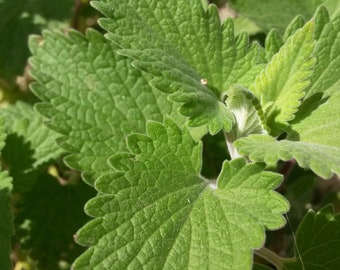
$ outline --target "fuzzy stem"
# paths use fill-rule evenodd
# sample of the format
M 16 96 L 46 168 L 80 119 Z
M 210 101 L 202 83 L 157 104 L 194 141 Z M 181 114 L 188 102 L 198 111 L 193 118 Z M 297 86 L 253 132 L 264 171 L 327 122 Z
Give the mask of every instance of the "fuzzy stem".
M 234 140 L 233 136 L 230 135 L 230 133 L 224 133 L 226 142 L 228 148 L 229 154 L 232 160 L 242 156 L 238 153 L 238 152 L 236 148 L 235 148 L 233 144 L 235 140 Z

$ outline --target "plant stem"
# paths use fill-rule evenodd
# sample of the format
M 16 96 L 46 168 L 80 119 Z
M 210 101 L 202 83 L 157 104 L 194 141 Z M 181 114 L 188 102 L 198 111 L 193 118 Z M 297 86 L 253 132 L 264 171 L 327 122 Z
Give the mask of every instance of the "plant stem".
M 255 251 L 254 253 L 258 256 L 264 259 L 268 262 L 275 266 L 277 270 L 282 270 L 283 268 L 283 261 L 285 261 L 285 259 L 281 257 L 272 251 L 264 247 L 263 247 L 260 249 Z
M 232 160 L 242 156 L 238 153 L 238 152 L 236 148 L 235 148 L 233 144 L 235 140 L 234 140 L 233 136 L 230 135 L 230 133 L 224 133 L 227 146 L 229 154 Z

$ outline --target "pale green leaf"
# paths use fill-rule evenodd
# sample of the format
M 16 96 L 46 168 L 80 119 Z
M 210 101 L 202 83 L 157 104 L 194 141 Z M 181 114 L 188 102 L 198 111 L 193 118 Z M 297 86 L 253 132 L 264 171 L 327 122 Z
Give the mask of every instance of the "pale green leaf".
M 11 247 L 11 237 L 14 232 L 12 222 L 13 216 L 10 204 L 11 202 L 12 180 L 8 175 L 8 172 L 4 171 L 1 168 L 0 175 L 0 236 L 0 269 L 8 270 L 12 269 L 10 257 Z M 5 131 L 5 118 L 0 116 L 0 150 L 2 150 L 5 144 L 5 140 L 6 136 Z
M 313 170 L 319 177 L 327 178 L 331 177 L 333 172 L 339 174 L 340 174 L 340 147 L 334 147 L 322 144 L 323 143 L 315 143 L 300 141 L 290 141 L 288 140 L 276 141 L 273 137 L 265 135 L 250 135 L 252 136 L 238 140 L 235 144 L 240 154 L 245 155 L 249 155 L 249 158 L 253 161 L 263 161 L 269 164 L 274 163 L 280 159 L 286 161 L 295 158 L 300 167 Z
M 328 22 L 328 18 L 327 9 L 321 8 L 317 14 L 316 21 L 318 27 L 316 35 L 317 41 L 315 51 L 315 55 L 317 59 L 317 64 L 315 67 L 313 74 L 310 79 L 311 83 L 310 87 L 307 90 L 305 99 L 309 98 L 318 93 L 322 93 L 325 98 L 338 90 L 340 86 L 340 78 L 339 74 L 340 70 L 340 56 L 339 58 L 340 50 L 340 13 L 337 14 L 332 20 Z
M 264 115 L 259 101 L 249 90 L 238 85 L 234 85 L 228 91 L 228 97 L 226 101 L 226 104 L 229 109 L 234 115 L 236 122 L 231 131 L 226 134 L 227 142 L 230 144 L 240 138 L 245 137 L 251 134 L 268 134 L 268 129 L 264 121 Z M 231 157 L 236 157 L 238 153 L 231 153 L 231 147 L 229 147 Z
M 340 144 L 339 133 L 335 131 L 340 130 L 340 112 L 339 108 L 340 100 L 340 92 L 337 92 L 321 105 L 302 121 L 291 126 L 292 130 L 287 139 L 280 141 L 276 141 L 273 137 L 267 136 L 260 136 L 256 135 L 241 139 L 235 143 L 236 146 L 241 154 L 248 155 L 252 161 L 263 161 L 269 163 L 273 163 L 280 159 L 287 160 L 295 158 L 300 166 L 304 168 L 309 168 L 323 178 L 329 178 L 334 173 L 340 175 Z
M 74 263 L 73 269 L 206 269 L 252 269 L 252 249 L 261 247 L 264 243 L 264 229 L 276 229 L 284 225 L 285 221 L 282 215 L 288 208 L 288 203 L 282 196 L 272 190 L 282 182 L 279 174 L 263 171 L 263 164 L 247 164 L 243 158 L 225 162 L 217 180 L 208 180 L 200 177 L 202 144 L 194 141 L 187 130 L 182 131 L 173 121 L 166 119 L 164 125 L 151 121 L 147 126 L 147 135 L 135 134 L 129 136 L 127 141 L 131 153 L 119 154 L 110 158 L 110 166 L 115 169 L 101 176 L 96 182 L 96 187 L 102 195 L 95 198 L 86 205 L 87 213 L 96 218 L 81 229 L 76 236 L 77 242 L 91 247 Z
M 340 214 L 334 214 L 333 206 L 329 205 L 316 212 L 310 210 L 305 216 L 298 228 L 296 235 L 295 252 L 295 256 L 294 260 L 283 260 L 283 270 L 299 270 L 301 269 L 316 270 L 322 269 L 327 270 L 332 270 L 337 269 L 340 264 L 340 250 L 338 247 L 340 240 Z
M 213 135 L 223 128 L 229 131 L 233 123 L 233 117 L 222 102 L 221 95 L 234 83 L 240 83 L 248 87 L 261 68 L 258 64 L 263 61 L 259 47 L 255 44 L 249 45 L 248 36 L 244 33 L 235 38 L 232 21 L 228 19 L 221 25 L 216 7 L 211 4 L 205 12 L 199 0 L 190 1 L 184 0 L 155 1 L 147 0 L 131 0 L 122 2 L 117 0 L 92 1 L 92 5 L 108 17 L 99 21 L 102 27 L 108 31 L 107 37 L 116 43 L 124 49 L 121 53 L 135 59 L 134 66 L 153 75 L 155 79 L 150 83 L 160 90 L 170 94 L 170 99 L 183 104 L 181 111 L 183 115 L 188 116 L 190 126 L 197 126 L 207 123 L 210 131 Z
M 305 19 L 300 15 L 298 15 L 291 21 L 285 30 L 284 34 L 283 35 L 283 40 L 285 41 L 291 36 L 299 29 L 303 27 L 305 24 Z
M 32 85 L 33 91 L 45 102 L 37 106 L 38 111 L 49 119 L 48 126 L 63 135 L 58 141 L 61 146 L 73 154 L 66 158 L 66 162 L 73 168 L 86 172 L 84 176 L 89 183 L 93 183 L 94 179 L 91 173 L 103 171 L 108 168 L 106 162 L 107 158 L 118 151 L 126 149 L 125 136 L 132 132 L 144 132 L 146 119 L 162 121 L 164 115 L 170 114 L 178 120 L 177 113 L 164 94 L 150 87 L 147 83 L 144 75 L 131 67 L 131 62 L 125 58 L 116 54 L 116 47 L 105 40 L 101 34 L 92 30 L 85 36 L 71 30 L 68 36 L 56 33 L 45 32 L 43 37 L 31 37 L 30 45 L 34 56 L 30 61 L 33 68 L 32 73 L 37 82 Z
M 294 119 L 295 114 L 305 94 L 304 91 L 309 84 L 309 78 L 313 71 L 313 67 L 315 63 L 315 59 L 312 55 L 314 47 L 313 32 L 313 23 L 309 22 L 301 29 L 296 31 L 286 42 L 281 48 L 279 52 L 275 54 L 264 70 L 256 77 L 255 82 L 251 89 L 256 96 L 260 99 L 261 104 L 264 109 L 267 124 L 275 136 L 283 129 L 288 126 L 288 121 Z

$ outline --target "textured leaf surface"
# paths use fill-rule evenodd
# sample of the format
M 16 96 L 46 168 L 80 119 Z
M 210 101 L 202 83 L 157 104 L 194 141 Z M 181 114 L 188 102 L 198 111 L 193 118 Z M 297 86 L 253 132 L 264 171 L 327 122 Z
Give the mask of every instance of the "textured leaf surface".
M 340 240 L 340 215 L 338 214 L 334 215 L 333 211 L 333 207 L 329 205 L 316 212 L 310 210 L 304 218 L 298 228 L 296 236 L 295 257 L 295 261 L 292 262 L 288 261 L 284 263 L 283 268 L 285 270 L 297 270 L 301 269 L 316 270 L 322 269 L 327 270 L 332 270 L 337 269 L 340 264 L 340 250 L 338 247 Z
M 311 86 L 307 90 L 307 94 L 305 98 L 311 97 L 317 93 L 322 93 L 324 97 L 328 96 L 337 91 L 340 86 L 340 45 L 340 12 L 333 19 L 329 21 L 327 10 L 322 7 L 316 15 L 316 35 L 317 41 L 315 51 L 315 55 L 317 59 L 317 64 L 311 77 Z
M 20 192 L 29 190 L 42 167 L 46 167 L 50 161 L 58 159 L 63 152 L 56 144 L 56 139 L 60 136 L 56 133 L 48 129 L 43 123 L 43 119 L 37 112 L 33 110 L 32 106 L 18 101 L 15 105 L 11 105 L 4 109 L 0 109 L 0 114 L 4 115 L 6 118 L 7 129 L 8 135 L 6 139 L 6 145 L 2 152 L 2 159 L 8 169 L 10 174 L 13 178 L 15 191 L 20 191 Z
M 236 122 L 231 131 L 225 135 L 227 140 L 228 145 L 229 153 L 232 158 L 239 156 L 236 150 L 231 146 L 236 140 L 240 138 L 245 137 L 251 134 L 268 134 L 268 129 L 265 123 L 264 116 L 259 100 L 253 95 L 251 91 L 238 85 L 234 85 L 228 91 L 228 97 L 226 101 L 226 104 L 229 109 L 234 115 Z
M 153 74 L 155 78 L 150 82 L 153 86 L 169 94 L 172 101 L 183 103 L 180 113 L 189 117 L 191 126 L 199 126 L 207 123 L 211 133 L 215 134 L 221 129 L 230 130 L 233 120 L 232 116 L 221 101 L 222 94 L 228 89 L 230 85 L 237 82 L 248 86 L 260 69 L 262 65 L 257 65 L 262 59 L 258 46 L 248 44 L 248 37 L 245 33 L 234 38 L 232 21 L 228 20 L 221 26 L 216 7 L 211 5 L 205 12 L 200 1 L 172 0 L 167 1 L 133 0 L 123 2 L 116 0 L 104 0 L 91 3 L 108 18 L 100 20 L 101 26 L 108 31 L 107 37 L 115 42 L 125 50 L 120 52 L 135 59 L 134 66 Z
M 110 165 L 117 170 L 103 175 L 96 181 L 96 187 L 102 195 L 90 201 L 86 207 L 87 213 L 95 218 L 78 232 L 76 238 L 78 242 L 91 247 L 75 262 L 74 269 L 235 269 L 251 269 L 252 259 L 252 249 L 262 246 L 264 241 L 264 228 L 277 229 L 285 223 L 282 213 L 288 210 L 288 202 L 273 190 L 282 180 L 278 174 L 263 171 L 264 166 L 257 164 L 246 164 L 245 159 L 237 159 L 231 162 L 225 162 L 216 183 L 202 178 L 199 173 L 201 168 L 201 144 L 193 141 L 188 131 L 182 131 L 170 120 L 165 120 L 165 125 L 151 121 L 147 126 L 147 135 L 135 134 L 129 136 L 127 141 L 131 153 L 119 154 L 110 158 Z
M 228 97 L 226 101 L 227 106 L 234 115 L 236 120 L 236 125 L 228 135 L 233 136 L 233 141 L 239 138 L 247 136 L 251 134 L 267 134 L 267 128 L 264 122 L 264 116 L 259 101 L 249 90 L 244 88 L 240 86 L 233 86 L 228 92 Z
M 76 32 L 70 32 L 68 37 L 55 33 L 45 32 L 43 38 L 33 37 L 29 43 L 34 56 L 31 60 L 32 72 L 37 81 L 32 87 L 34 92 L 45 102 L 37 106 L 38 111 L 49 119 L 48 126 L 64 136 L 57 141 L 65 149 L 74 154 L 67 157 L 66 161 L 71 167 L 89 173 L 85 175 L 88 182 L 93 183 L 93 178 L 90 172 L 99 172 L 107 169 L 106 161 L 108 157 L 120 150 L 126 149 L 125 136 L 132 132 L 143 132 L 145 128 L 145 123 L 147 119 L 162 121 L 163 116 L 173 111 L 171 103 L 167 101 L 165 95 L 156 90 L 151 89 L 142 73 L 131 68 L 131 63 L 124 57 L 116 55 L 116 47 L 107 42 L 100 34 L 94 31 L 89 31 L 86 37 Z M 172 116 L 179 119 L 175 111 Z
M 311 56 L 314 48 L 313 33 L 313 23 L 309 22 L 301 29 L 296 31 L 286 42 L 281 48 L 279 52 L 275 54 L 264 70 L 257 76 L 254 85 L 250 87 L 253 92 L 260 100 L 262 107 L 264 108 L 267 124 L 275 135 L 288 125 L 288 121 L 292 120 L 305 94 L 304 90 L 310 83 L 308 79 L 312 73 L 315 59 Z
M 12 183 L 12 179 L 9 177 L 7 172 L 1 170 L 0 175 L 0 228 L 0 269 L 8 270 L 12 269 L 10 257 L 9 255 L 11 250 L 11 242 L 10 238 L 13 233 L 12 218 L 12 211 L 10 205 L 11 199 Z M 0 117 L 0 150 L 4 147 L 6 134 L 5 133 L 5 118 Z
M 240 139 L 235 144 L 241 154 L 249 155 L 251 160 L 258 161 L 264 161 L 268 163 L 273 163 L 280 159 L 287 160 L 295 158 L 301 167 L 310 169 L 323 178 L 329 178 L 334 173 L 340 175 L 340 144 L 339 133 L 335 131 L 340 130 L 340 112 L 339 108 L 340 100 L 340 91 L 332 96 L 323 104 L 319 106 L 316 110 L 302 121 L 291 126 L 293 130 L 288 137 L 291 141 L 287 140 L 277 141 L 273 138 L 269 136 L 262 136 L 252 135 L 247 138 Z

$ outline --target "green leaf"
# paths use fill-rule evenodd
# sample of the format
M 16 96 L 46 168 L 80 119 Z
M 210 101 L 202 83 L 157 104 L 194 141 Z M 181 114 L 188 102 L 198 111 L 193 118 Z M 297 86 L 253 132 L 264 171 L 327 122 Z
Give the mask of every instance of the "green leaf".
M 216 7 L 211 4 L 205 12 L 200 1 L 172 0 L 167 1 L 135 0 L 126 1 L 110 0 L 108 1 L 95 1 L 91 4 L 107 17 L 99 21 L 101 26 L 108 31 L 107 37 L 116 43 L 124 49 L 121 53 L 134 59 L 134 66 L 153 75 L 152 85 L 163 92 L 170 94 L 169 98 L 173 101 L 182 103 L 181 113 L 189 118 L 189 123 L 192 127 L 207 124 L 211 134 L 216 134 L 220 129 L 230 130 L 234 120 L 231 113 L 226 109 L 222 99 L 224 92 L 234 83 L 240 83 L 248 87 L 261 68 L 258 64 L 263 61 L 260 48 L 255 44 L 249 45 L 248 36 L 244 33 L 235 38 L 232 20 L 228 19 L 221 25 Z
M 268 164 L 272 164 L 280 159 L 286 161 L 294 158 L 302 168 L 308 168 L 318 175 L 323 178 L 330 178 L 333 172 L 339 174 L 340 174 L 340 161 L 339 154 L 340 148 L 324 145 L 321 143 L 315 143 L 300 141 L 290 141 L 288 140 L 276 141 L 273 137 L 265 135 L 250 135 L 249 137 L 240 139 L 234 143 L 241 155 L 249 155 L 249 157 L 252 161 L 265 162 Z
M 264 136 L 252 135 L 247 138 L 243 138 L 237 141 L 235 145 L 240 153 L 244 155 L 249 155 L 250 159 L 254 161 L 263 161 L 267 163 L 273 163 L 280 159 L 287 160 L 295 158 L 300 166 L 304 168 L 310 168 L 318 175 L 324 178 L 330 178 L 334 172 L 340 176 L 340 145 L 339 134 L 335 131 L 340 129 L 340 112 L 338 108 L 340 101 L 340 91 L 332 96 L 323 104 L 318 107 L 315 111 L 302 121 L 291 126 L 293 130 L 289 135 L 288 140 L 277 141 L 273 138 L 269 136 Z
M 268 31 L 273 28 L 277 28 L 282 34 L 286 27 L 296 15 L 301 15 L 307 20 L 311 18 L 315 10 L 320 4 L 324 4 L 327 6 L 332 7 L 335 0 L 300 0 L 292 1 L 270 0 L 263 0 L 260 2 L 257 0 L 231 0 L 230 3 L 231 7 L 241 14 L 241 16 L 248 18 L 254 22 L 259 27 L 264 31 Z
M 31 37 L 30 45 L 34 56 L 30 62 L 33 67 L 32 74 L 37 80 L 31 89 L 45 102 L 37 105 L 38 111 L 49 119 L 48 126 L 63 135 L 58 141 L 61 146 L 73 154 L 66 158 L 67 164 L 73 168 L 84 171 L 87 182 L 93 184 L 94 178 L 93 173 L 103 171 L 108 168 L 106 161 L 113 153 L 126 149 L 125 136 L 132 132 L 144 132 L 146 119 L 162 121 L 164 115 L 171 114 L 176 120 L 181 121 L 176 111 L 165 95 L 150 87 L 147 83 L 144 74 L 131 68 L 131 62 L 125 58 L 116 54 L 116 47 L 105 40 L 101 34 L 92 30 L 87 32 L 86 37 L 72 30 L 67 37 L 57 33 L 44 32 L 43 37 Z
M 95 198 L 87 203 L 85 211 L 95 219 L 83 227 L 77 234 L 76 238 L 79 243 L 91 247 L 73 264 L 73 269 L 230 269 L 251 269 L 252 259 L 252 249 L 261 247 L 264 242 L 264 227 L 271 230 L 283 227 L 285 220 L 282 215 L 289 207 L 287 201 L 280 195 L 272 190 L 281 183 L 281 175 L 263 171 L 263 164 L 246 164 L 245 159 L 237 159 L 230 162 L 226 161 L 217 180 L 208 181 L 200 176 L 202 144 L 194 141 L 187 130 L 183 131 L 171 120 L 166 119 L 164 125 L 156 122 L 149 122 L 147 126 L 147 135 L 137 134 L 130 135 L 127 140 L 131 153 L 119 154 L 112 157 L 109 163 L 113 170 L 101 176 L 96 182 L 96 187 L 102 195 Z
M 1 170 L 0 175 L 0 229 L 0 269 L 8 270 L 12 269 L 10 257 L 11 245 L 11 241 L 10 237 L 14 232 L 12 222 L 13 216 L 10 204 L 11 202 L 12 180 L 8 175 L 8 172 Z M 5 144 L 5 140 L 6 136 L 5 131 L 5 117 L 0 117 L 0 150 L 2 150 Z
M 6 270 L 12 269 L 11 261 L 9 256 L 11 251 L 11 237 L 14 233 L 12 221 L 13 217 L 12 211 L 10 205 L 11 201 L 12 179 L 9 177 L 7 172 L 1 172 L 0 175 L 0 217 L 1 215 L 0 224 L 0 268 Z
M 228 97 L 226 101 L 227 106 L 234 115 L 236 120 L 236 125 L 229 134 L 233 137 L 233 141 L 241 137 L 245 137 L 251 134 L 267 134 L 267 128 L 264 123 L 264 116 L 260 104 L 259 100 L 247 89 L 241 86 L 235 85 L 230 88 L 228 92 Z
M 295 257 L 294 261 L 290 260 L 284 261 L 283 268 L 285 270 L 297 270 L 301 269 L 316 270 L 322 269 L 329 270 L 337 269 L 340 264 L 340 249 L 337 247 L 340 240 L 340 215 L 338 214 L 334 215 L 332 206 L 328 205 L 320 210 L 316 214 L 312 209 L 307 213 L 298 228 L 296 236 L 295 251 Z
M 320 8 L 316 15 L 316 33 L 317 41 L 315 51 L 315 55 L 317 59 L 317 64 L 311 77 L 310 76 L 311 85 L 307 90 L 305 99 L 307 99 L 318 93 L 322 93 L 324 98 L 338 91 L 340 85 L 340 78 L 339 74 L 340 68 L 340 59 L 338 56 L 340 53 L 340 12 L 329 22 L 329 16 L 325 8 Z
M 264 122 L 264 116 L 259 100 L 253 95 L 251 91 L 238 85 L 234 85 L 228 91 L 228 97 L 226 101 L 226 104 L 229 109 L 234 115 L 236 122 L 231 131 L 226 134 L 227 142 L 228 144 L 232 144 L 235 141 L 240 138 L 245 137 L 251 134 L 268 134 L 268 129 Z M 239 156 L 238 153 L 233 151 L 234 148 L 229 146 L 230 154 L 232 158 Z
M 266 58 L 269 62 L 271 60 L 273 56 L 277 53 L 284 43 L 282 38 L 280 34 L 277 29 L 272 29 L 268 34 L 266 37 L 265 42 L 265 50 Z
M 56 144 L 56 140 L 59 136 L 58 134 L 48 129 L 43 123 L 43 119 L 37 112 L 33 110 L 32 105 L 26 104 L 22 102 L 18 102 L 14 105 L 10 105 L 4 109 L 0 109 L 0 114 L 4 115 L 6 118 L 7 129 L 8 135 L 6 139 L 6 145 L 2 152 L 2 160 L 6 165 L 10 174 L 13 178 L 15 192 L 19 192 L 28 191 L 33 184 L 38 174 L 42 169 L 45 170 L 47 165 L 61 156 L 63 152 Z
M 315 59 L 312 54 L 314 48 L 313 33 L 313 23 L 309 22 L 301 29 L 296 31 L 286 42 L 281 48 L 279 52 L 275 54 L 264 70 L 256 77 L 254 85 L 250 88 L 253 92 L 260 100 L 261 104 L 264 109 L 267 124 L 275 136 L 288 126 L 288 121 L 292 120 L 305 94 L 304 91 L 309 84 L 309 78 L 313 71 L 313 67 L 315 63 Z

